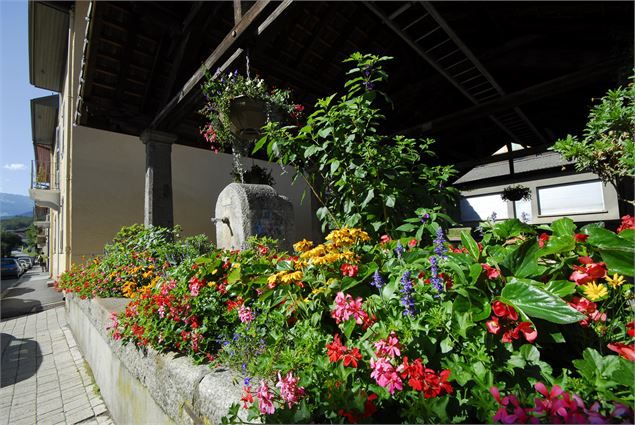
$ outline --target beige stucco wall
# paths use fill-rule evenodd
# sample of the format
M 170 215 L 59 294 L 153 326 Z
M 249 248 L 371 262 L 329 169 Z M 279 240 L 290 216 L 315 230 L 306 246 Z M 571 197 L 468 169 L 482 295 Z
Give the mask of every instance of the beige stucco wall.
M 188 236 L 202 233 L 207 234 L 210 240 L 216 241 L 215 226 L 211 223 L 210 219 L 214 214 L 216 199 L 225 186 L 233 181 L 231 176 L 232 158 L 229 154 L 214 154 L 213 152 L 174 144 L 172 152 L 172 169 L 174 212 L 174 223 L 180 225 L 183 229 L 182 234 Z M 311 238 L 311 214 L 310 196 L 306 196 L 302 202 L 302 193 L 306 186 L 300 179 L 295 184 L 291 184 L 293 169 L 287 166 L 287 172 L 282 174 L 281 166 L 260 160 L 242 159 L 246 169 L 250 168 L 253 163 L 270 171 L 276 183 L 274 187 L 278 193 L 287 197 L 293 203 L 296 228 L 296 238 Z

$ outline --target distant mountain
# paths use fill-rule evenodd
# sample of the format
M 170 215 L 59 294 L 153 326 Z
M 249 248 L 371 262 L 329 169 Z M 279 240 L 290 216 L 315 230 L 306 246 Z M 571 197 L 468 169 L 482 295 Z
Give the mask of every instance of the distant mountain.
M 32 216 L 33 212 L 34 202 L 27 196 L 4 193 L 0 193 L 0 217 L 15 216 Z

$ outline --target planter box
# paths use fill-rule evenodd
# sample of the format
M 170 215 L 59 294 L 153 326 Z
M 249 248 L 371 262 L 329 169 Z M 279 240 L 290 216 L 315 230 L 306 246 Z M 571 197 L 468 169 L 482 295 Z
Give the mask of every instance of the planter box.
M 212 370 L 207 365 L 194 365 L 188 357 L 175 353 L 160 353 L 151 348 L 139 349 L 132 344 L 125 345 L 112 339 L 106 329 L 111 324 L 111 313 L 123 311 L 130 300 L 126 299 L 99 299 L 81 300 L 73 294 L 66 293 L 66 310 L 68 322 L 85 359 L 91 368 L 97 385 L 114 421 L 120 424 L 200 424 L 219 423 L 232 403 L 240 400 L 242 394 L 241 379 L 237 373 L 221 369 Z

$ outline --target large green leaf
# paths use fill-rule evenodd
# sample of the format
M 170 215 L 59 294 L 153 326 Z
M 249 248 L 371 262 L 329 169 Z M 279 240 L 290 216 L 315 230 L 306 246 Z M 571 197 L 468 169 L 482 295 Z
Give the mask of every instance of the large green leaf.
M 549 239 L 546 245 L 538 252 L 539 256 L 544 256 L 552 254 L 559 253 L 569 252 L 575 249 L 575 239 L 573 235 L 556 236 L 552 235 Z
M 571 307 L 559 297 L 540 287 L 540 283 L 526 279 L 521 279 L 513 277 L 506 285 L 501 292 L 501 296 L 504 300 L 509 302 L 528 316 L 543 319 L 554 323 L 563 324 L 575 323 L 587 317 Z
M 563 297 L 570 295 L 575 293 L 577 284 L 574 282 L 563 280 L 553 280 L 555 281 L 550 281 L 546 284 L 545 289 L 550 292 L 558 296 Z
M 603 228 L 597 227 L 585 227 L 584 231 L 589 237 L 586 242 L 598 250 L 610 273 L 615 272 L 629 276 L 634 276 L 633 258 L 635 254 L 635 248 L 630 233 L 624 231 L 626 237 L 623 237 Z
M 567 217 L 563 217 L 555 221 L 551 224 L 551 228 L 554 236 L 570 236 L 574 234 L 576 227 L 575 223 L 571 219 Z
M 494 234 L 501 239 L 507 239 L 518 236 L 522 234 L 530 234 L 535 233 L 531 227 L 517 219 L 509 219 L 496 224 L 493 229 Z
M 478 261 L 480 255 L 480 251 L 477 243 L 468 231 L 461 231 L 461 241 L 463 245 L 468 251 L 473 258 Z
M 538 265 L 536 259 L 539 253 L 538 243 L 534 240 L 528 240 L 511 251 L 504 257 L 501 263 L 513 276 L 525 278 L 536 277 L 542 275 L 545 270 L 544 266 Z

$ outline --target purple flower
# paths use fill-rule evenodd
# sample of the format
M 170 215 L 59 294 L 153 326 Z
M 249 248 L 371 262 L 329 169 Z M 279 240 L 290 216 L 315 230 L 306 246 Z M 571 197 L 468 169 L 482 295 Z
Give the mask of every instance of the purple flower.
M 440 294 L 443 290 L 443 281 L 441 277 L 439 277 L 438 268 L 438 259 L 435 255 L 429 258 L 431 266 L 431 272 L 430 283 Z
M 384 282 L 378 270 L 376 270 L 373 275 L 373 279 L 371 283 L 371 285 L 375 287 L 380 291 L 383 286 Z
M 428 213 L 424 213 L 426 214 L 422 214 L 424 215 L 422 216 L 420 221 L 423 223 L 428 222 L 426 221 L 430 219 L 430 215 Z
M 403 314 L 413 317 L 416 314 L 415 303 L 412 293 L 413 294 L 414 290 L 412 280 L 410 279 L 411 275 L 411 271 L 406 271 L 402 276 L 400 283 L 404 286 L 400 291 L 403 295 L 401 299 L 401 303 L 405 308 Z
M 405 251 L 403 246 L 400 241 L 397 241 L 397 245 L 395 249 L 395 252 L 398 258 L 401 259 L 402 257 L 403 252 Z
M 370 91 L 374 90 L 374 85 L 373 83 L 369 81 L 370 82 L 364 82 L 364 85 L 367 90 Z
M 447 251 L 447 247 L 445 246 L 445 242 L 446 242 L 444 237 L 443 230 L 440 226 L 437 230 L 436 234 L 436 238 L 434 240 L 434 250 L 435 254 L 442 258 L 446 258 L 445 254 Z

